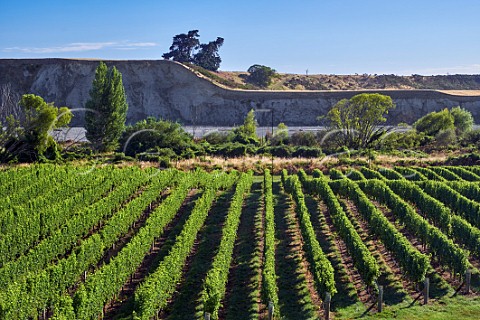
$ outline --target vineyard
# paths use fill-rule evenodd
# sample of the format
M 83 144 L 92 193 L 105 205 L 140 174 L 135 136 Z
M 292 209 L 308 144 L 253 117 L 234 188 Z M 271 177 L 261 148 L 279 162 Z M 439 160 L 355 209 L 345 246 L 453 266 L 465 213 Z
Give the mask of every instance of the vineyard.
M 247 172 L 160 170 L 153 168 L 102 166 L 94 167 L 40 164 L 26 167 L 14 167 L 0 170 L 0 319 L 269 319 L 348 319 L 361 317 L 414 319 L 414 313 L 447 312 L 437 319 L 479 319 L 480 312 L 480 166 L 463 167 L 457 166 L 334 169 L 290 174 L 286 170 L 274 177 L 267 169 L 262 176 Z

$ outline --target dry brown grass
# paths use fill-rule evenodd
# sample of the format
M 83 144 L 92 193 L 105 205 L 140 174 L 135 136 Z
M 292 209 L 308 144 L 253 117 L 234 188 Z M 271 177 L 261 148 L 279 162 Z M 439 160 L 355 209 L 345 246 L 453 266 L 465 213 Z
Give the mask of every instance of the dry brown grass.
M 480 90 L 437 90 L 440 92 L 451 95 L 464 96 L 480 96 Z
M 247 156 L 239 158 L 230 158 L 212 157 L 208 156 L 206 157 L 200 157 L 186 160 L 182 160 L 172 164 L 175 168 L 183 170 L 192 170 L 199 167 L 208 171 L 218 169 L 228 171 L 234 169 L 240 171 L 254 170 L 256 172 L 263 172 L 264 168 L 272 169 L 272 158 L 264 156 Z M 273 162 L 273 172 L 278 175 L 284 168 L 291 172 L 296 172 L 300 169 L 310 172 L 317 168 L 322 170 L 336 166 L 349 165 L 334 157 L 312 158 L 282 158 L 274 157 Z M 446 161 L 451 154 L 439 152 L 423 158 L 413 157 L 401 157 L 389 155 L 378 155 L 372 163 L 376 165 L 390 167 L 397 165 L 401 162 L 408 163 L 414 163 L 419 165 L 433 162 L 440 163 Z M 362 163 L 369 163 L 368 158 L 364 157 L 355 157 L 350 160 Z

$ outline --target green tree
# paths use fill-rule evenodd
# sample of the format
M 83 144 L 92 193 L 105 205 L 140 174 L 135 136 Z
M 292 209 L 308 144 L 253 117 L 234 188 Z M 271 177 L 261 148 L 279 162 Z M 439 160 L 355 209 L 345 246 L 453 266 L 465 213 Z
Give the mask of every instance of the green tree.
M 200 45 L 199 38 L 199 30 L 192 30 L 185 34 L 179 34 L 174 36 L 172 45 L 169 49 L 170 51 L 161 56 L 165 59 L 172 59 L 177 62 L 186 63 L 193 62 L 192 52 Z
M 29 161 L 35 161 L 43 158 L 54 159 L 59 157 L 58 145 L 49 133 L 54 129 L 67 126 L 70 122 L 73 115 L 67 107 L 56 108 L 53 103 L 46 103 L 42 97 L 31 94 L 26 94 L 22 96 L 19 104 L 22 109 L 22 116 L 15 118 L 12 116 L 7 119 L 5 128 L 2 128 L 2 139 L 4 143 L 1 153 L 1 157 L 3 161 L 10 161 L 15 159 L 22 162 Z
M 472 130 L 474 122 L 474 119 L 471 113 L 467 110 L 458 106 L 451 109 L 450 112 L 454 119 L 454 124 L 456 131 L 459 136 L 463 135 L 468 132 Z
M 221 61 L 222 61 L 218 53 L 219 49 L 224 44 L 224 39 L 220 37 L 217 37 L 216 41 L 212 41 L 207 44 L 200 44 L 200 50 L 194 55 L 193 59 L 193 63 L 203 68 L 212 71 L 216 71 L 219 69 Z
M 172 153 L 178 156 L 188 156 L 189 150 L 196 148 L 192 136 L 185 131 L 180 124 L 171 121 L 159 120 L 149 116 L 146 120 L 142 120 L 130 126 L 127 126 L 120 140 L 123 152 L 129 156 L 134 156 L 141 153 L 147 153 L 151 152 L 161 154 Z
M 234 136 L 233 141 L 244 143 L 257 143 L 258 141 L 256 133 L 257 123 L 255 117 L 255 113 L 252 108 L 247 114 L 244 120 L 244 124 L 238 127 L 233 130 Z
M 101 62 L 96 70 L 95 76 L 90 93 L 90 98 L 86 105 L 87 110 L 85 117 L 86 137 L 91 142 L 94 149 L 101 151 L 113 151 L 118 145 L 118 140 L 124 130 L 128 106 L 127 102 L 121 74 L 115 67 L 108 69 L 105 63 Z
M 428 136 L 433 136 L 437 135 L 441 131 L 455 129 L 455 119 L 448 109 L 444 109 L 444 110 L 436 112 L 432 112 L 422 117 L 415 122 L 413 126 L 419 132 L 423 133 Z
M 288 132 L 288 128 L 283 122 L 278 124 L 277 129 L 275 130 L 271 140 L 271 144 L 274 145 L 282 145 L 288 142 L 289 135 Z
M 269 67 L 262 65 L 255 64 L 248 68 L 248 70 L 249 74 L 247 78 L 247 82 L 251 83 L 260 87 L 267 87 L 272 83 L 272 79 L 276 76 L 276 70 L 273 69 Z
M 333 131 L 332 137 L 340 137 L 340 143 L 351 148 L 364 148 L 376 141 L 388 131 L 383 128 L 378 127 L 387 120 L 384 116 L 391 109 L 395 107 L 391 97 L 385 95 L 364 93 L 356 95 L 349 100 L 345 99 L 341 100 L 329 111 L 326 117 L 329 121 L 331 131 Z

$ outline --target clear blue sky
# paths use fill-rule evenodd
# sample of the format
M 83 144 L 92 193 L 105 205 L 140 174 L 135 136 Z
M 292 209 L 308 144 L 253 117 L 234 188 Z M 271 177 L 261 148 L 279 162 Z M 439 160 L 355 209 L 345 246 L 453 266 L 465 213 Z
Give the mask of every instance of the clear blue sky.
M 226 39 L 220 53 L 223 60 L 221 70 L 246 70 L 251 64 L 265 64 L 285 73 L 306 73 L 347 74 L 361 73 L 396 74 L 449 74 L 461 73 L 480 74 L 480 0 L 278 0 L 208 1 L 184 1 L 180 0 L 164 1 L 85 0 L 81 1 L 0 0 L 0 58 L 44 58 L 48 57 L 122 59 L 161 59 L 161 55 L 169 49 L 173 35 L 197 28 L 200 32 L 200 41 L 207 42 L 220 36 Z

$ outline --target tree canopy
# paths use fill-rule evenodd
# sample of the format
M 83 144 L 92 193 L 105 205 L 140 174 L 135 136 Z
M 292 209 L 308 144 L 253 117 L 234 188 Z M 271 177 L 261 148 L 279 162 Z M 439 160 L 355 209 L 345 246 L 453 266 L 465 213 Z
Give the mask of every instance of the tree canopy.
M 454 125 L 457 132 L 457 134 L 462 135 L 472 130 L 474 122 L 474 119 L 471 113 L 467 110 L 458 106 L 451 109 L 450 112 L 454 119 Z
M 441 131 L 443 131 L 455 128 L 455 119 L 448 109 L 445 108 L 444 110 L 436 112 L 435 111 L 428 114 L 417 120 L 414 124 L 415 129 L 419 132 L 421 132 L 429 136 L 433 136 L 437 135 Z
M 200 50 L 195 54 L 193 59 L 193 63 L 208 70 L 213 71 L 217 71 L 219 68 L 222 61 L 218 53 L 220 47 L 224 44 L 224 39 L 220 37 L 217 37 L 216 41 L 212 41 L 207 44 L 200 44 Z
M 260 87 L 268 87 L 272 82 L 273 77 L 276 75 L 276 70 L 273 69 L 269 67 L 262 65 L 255 64 L 255 65 L 250 66 L 247 71 L 249 72 L 249 74 L 246 80 L 250 83 L 256 85 Z
M 192 30 L 187 33 L 178 34 L 173 37 L 173 42 L 169 49 L 169 51 L 161 56 L 165 59 L 170 59 L 182 63 L 191 63 L 211 71 L 216 71 L 220 68 L 221 59 L 218 52 L 224 42 L 223 38 L 219 37 L 215 40 L 204 44 L 200 44 L 199 37 L 199 30 Z
M 54 159 L 59 156 L 57 144 L 49 133 L 54 129 L 66 126 L 70 123 L 73 115 L 67 107 L 56 108 L 53 103 L 46 103 L 42 97 L 31 94 L 26 94 L 22 96 L 19 104 L 22 109 L 22 115 L 17 118 L 9 116 L 2 129 L 1 138 L 3 145 L 1 152 L 1 157 L 3 161 L 17 160 L 22 162 L 35 161 L 43 158 Z
M 237 142 L 248 143 L 255 143 L 259 141 L 256 134 L 257 123 L 255 117 L 255 113 L 252 108 L 247 114 L 242 125 L 238 127 L 233 130 L 234 136 L 235 136 L 233 140 Z
M 367 147 L 386 133 L 384 129 L 378 127 L 387 120 L 384 116 L 391 109 L 395 107 L 391 97 L 375 93 L 375 94 L 364 93 L 356 95 L 349 100 L 343 99 L 336 104 L 327 114 L 327 118 L 330 124 L 330 129 L 335 132 L 334 137 L 342 137 L 342 143 L 348 147 L 355 148 L 362 148 Z
M 192 54 L 194 50 L 198 47 L 200 43 L 199 39 L 199 30 L 191 30 L 186 34 L 182 33 L 174 36 L 173 38 L 173 42 L 169 49 L 170 51 L 162 55 L 163 58 L 168 59 L 172 59 L 177 62 L 186 63 L 192 62 Z
M 105 63 L 101 62 L 96 70 L 95 75 L 90 92 L 90 98 L 86 104 L 87 110 L 85 116 L 86 137 L 91 142 L 94 149 L 101 151 L 112 151 L 117 147 L 119 138 L 124 130 L 128 106 L 121 73 L 114 67 L 108 69 Z
M 127 126 L 120 140 L 120 144 L 124 153 L 129 156 L 132 156 L 143 153 L 158 153 L 160 149 L 168 149 L 174 155 L 181 156 L 185 156 L 189 149 L 195 148 L 192 136 L 185 131 L 179 123 L 163 120 L 158 120 L 150 116 L 146 120 L 142 120 L 130 126 Z M 164 150 L 161 152 L 167 152 Z

